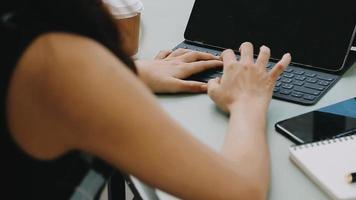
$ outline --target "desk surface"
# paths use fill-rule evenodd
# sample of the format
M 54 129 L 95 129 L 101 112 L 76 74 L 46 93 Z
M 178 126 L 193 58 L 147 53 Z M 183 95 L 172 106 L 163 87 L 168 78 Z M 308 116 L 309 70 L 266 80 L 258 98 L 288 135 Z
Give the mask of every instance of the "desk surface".
M 354 65 L 343 77 L 315 106 L 303 106 L 276 100 L 272 100 L 268 115 L 268 140 L 270 148 L 272 165 L 270 190 L 269 199 L 278 200 L 292 200 L 307 199 L 320 200 L 329 198 L 293 164 L 290 162 L 288 148 L 293 143 L 274 130 L 274 125 L 277 121 L 340 101 L 356 96 L 356 68 Z M 143 24 L 143 37 L 141 43 L 139 58 L 153 58 L 159 50 L 172 48 L 182 41 L 185 28 L 194 0 L 151 0 L 145 2 L 145 9 L 142 14 Z M 214 149 L 220 149 L 227 129 L 228 117 L 218 112 L 214 104 L 207 95 L 201 95 L 187 95 L 159 96 L 159 100 L 163 107 L 179 122 L 197 138 Z M 175 198 L 163 192 L 151 189 L 135 179 L 134 182 L 137 187 L 144 198 L 155 199 L 175 199 Z

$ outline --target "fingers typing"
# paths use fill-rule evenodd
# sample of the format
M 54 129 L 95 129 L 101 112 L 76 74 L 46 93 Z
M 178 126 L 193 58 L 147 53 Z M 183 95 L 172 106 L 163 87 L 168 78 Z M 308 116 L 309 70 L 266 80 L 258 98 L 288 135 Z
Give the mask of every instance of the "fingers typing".
M 170 55 L 172 52 L 172 50 L 162 50 L 162 52 L 161 50 L 155 58 L 156 59 L 163 59 Z
M 182 58 L 184 62 L 193 62 L 205 60 L 219 60 L 219 57 L 217 57 L 209 53 L 200 52 L 196 51 L 192 51 L 187 53 L 183 55 L 182 54 Z
M 177 83 L 177 91 L 175 92 L 189 92 L 193 93 L 200 92 L 206 92 L 207 90 L 207 84 L 205 83 L 195 81 L 191 81 L 176 79 Z
M 254 62 L 253 59 L 254 58 L 253 53 L 254 52 L 253 45 L 249 42 L 246 42 L 242 43 L 242 44 L 240 48 L 240 52 L 241 56 L 240 58 L 240 62 L 245 63 L 252 63 Z
M 284 54 L 281 60 L 276 64 L 275 65 L 269 73 L 273 80 L 275 81 L 280 75 L 289 64 L 290 64 L 291 60 L 291 56 L 288 52 L 287 54 Z
M 233 50 L 229 49 L 225 50 L 222 54 L 222 58 L 224 67 L 224 73 L 230 69 L 228 68 L 232 68 L 236 66 L 233 66 L 237 63 L 236 56 Z
M 222 61 L 216 60 L 210 60 L 206 61 L 199 61 L 185 64 L 184 67 L 184 72 L 183 76 L 185 76 L 186 77 L 191 75 L 194 74 L 205 71 L 206 70 L 215 68 L 220 67 L 224 66 L 223 65 Z
M 256 64 L 264 68 L 266 68 L 267 65 L 269 61 L 270 55 L 270 50 L 269 48 L 265 46 L 261 46 L 260 51 L 258 57 L 256 61 Z
M 169 58 L 181 56 L 189 52 L 192 52 L 192 50 L 188 49 L 184 49 L 180 48 L 178 49 L 173 51 L 168 57 Z

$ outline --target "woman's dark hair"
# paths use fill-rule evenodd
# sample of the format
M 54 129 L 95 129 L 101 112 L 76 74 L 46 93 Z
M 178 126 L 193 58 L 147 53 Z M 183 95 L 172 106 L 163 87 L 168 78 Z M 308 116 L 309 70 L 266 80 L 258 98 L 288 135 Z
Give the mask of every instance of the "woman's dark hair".
M 0 16 L 13 15 L 13 21 L 16 23 L 8 25 L 17 30 L 24 33 L 21 34 L 35 34 L 39 31 L 44 33 L 47 32 L 69 32 L 85 36 L 93 39 L 105 46 L 130 68 L 132 70 L 136 72 L 134 63 L 130 57 L 126 54 L 122 48 L 122 44 L 120 35 L 111 16 L 102 2 L 102 0 L 6 0 L 0 4 L 2 4 L 0 10 Z

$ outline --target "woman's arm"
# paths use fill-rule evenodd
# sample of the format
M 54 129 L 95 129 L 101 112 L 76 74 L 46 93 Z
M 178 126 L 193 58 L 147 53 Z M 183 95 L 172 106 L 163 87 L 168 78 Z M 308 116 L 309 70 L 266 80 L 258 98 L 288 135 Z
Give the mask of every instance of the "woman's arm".
M 231 113 L 229 133 L 222 153 L 218 154 L 192 137 L 189 133 L 166 114 L 146 87 L 115 57 L 106 49 L 92 40 L 78 36 L 63 34 L 51 34 L 42 37 L 32 44 L 20 61 L 12 80 L 8 100 L 8 116 L 11 130 L 16 141 L 26 152 L 40 159 L 53 159 L 72 149 L 78 149 L 94 154 L 126 172 L 134 175 L 148 183 L 185 199 L 260 199 L 266 197 L 267 182 L 256 182 L 256 173 L 268 177 L 268 171 L 261 170 L 262 166 L 268 167 L 268 155 L 265 138 L 265 113 L 272 90 L 268 90 L 266 97 L 243 104 L 243 99 L 227 96 L 218 100 L 213 94 L 225 94 L 234 91 L 235 86 L 228 88 L 222 84 L 236 79 L 238 74 L 230 65 L 230 72 L 223 76 L 221 82 L 211 83 L 210 95 L 223 107 L 227 106 Z M 243 118 L 241 111 L 246 105 L 254 107 L 247 119 Z M 266 84 L 262 80 L 256 83 L 256 89 Z M 249 73 L 241 76 L 248 80 Z M 274 74 L 280 73 L 282 69 L 278 68 Z M 252 85 L 255 77 L 250 77 Z M 262 124 L 256 127 L 254 122 Z M 230 60 L 224 57 L 224 62 Z M 271 86 L 274 81 L 271 77 Z M 288 62 L 284 61 L 283 66 Z
M 269 176 L 269 158 L 268 147 L 266 137 L 266 116 L 271 98 L 276 79 L 284 69 L 290 63 L 291 59 L 290 55 L 286 54 L 269 73 L 265 70 L 269 60 L 270 54 L 269 48 L 262 46 L 256 62 L 253 59 L 253 48 L 252 44 L 247 42 L 242 44 L 240 48 L 241 57 L 238 62 L 235 55 L 230 49 L 223 53 L 224 69 L 224 73 L 221 79 L 216 79 L 209 82 L 208 92 L 210 96 L 223 110 L 230 111 L 230 120 L 228 132 L 222 152 L 225 157 L 239 165 L 240 170 L 248 174 L 250 181 L 259 188 L 260 194 L 266 195 L 268 190 Z

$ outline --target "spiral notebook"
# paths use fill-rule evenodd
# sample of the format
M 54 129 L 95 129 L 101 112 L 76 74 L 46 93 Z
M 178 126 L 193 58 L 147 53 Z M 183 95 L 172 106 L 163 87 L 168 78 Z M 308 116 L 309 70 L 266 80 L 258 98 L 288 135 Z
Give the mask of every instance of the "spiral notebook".
M 345 137 L 301 145 L 290 147 L 290 159 L 307 175 L 329 195 L 334 199 L 338 199 L 347 200 L 356 199 L 356 183 L 350 184 L 346 181 L 347 173 L 356 172 L 356 135 Z

